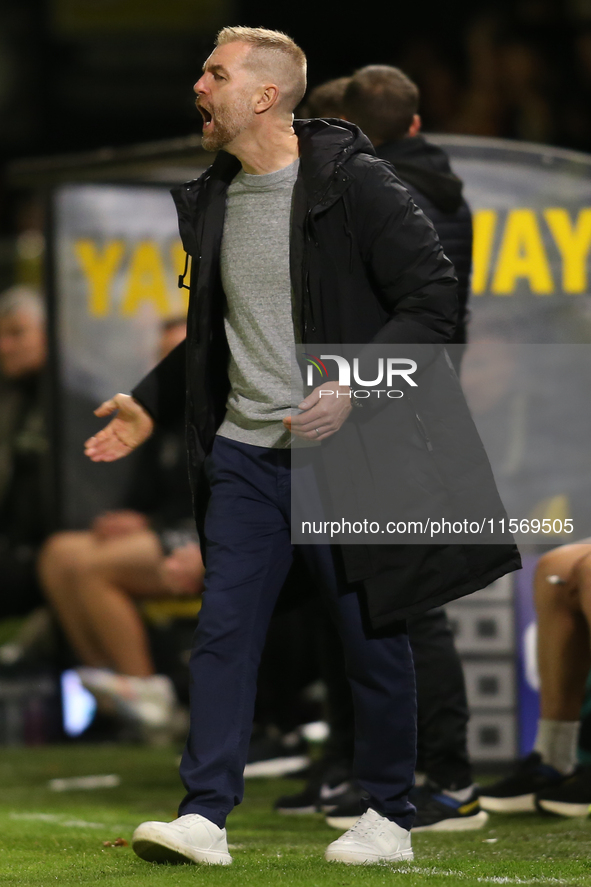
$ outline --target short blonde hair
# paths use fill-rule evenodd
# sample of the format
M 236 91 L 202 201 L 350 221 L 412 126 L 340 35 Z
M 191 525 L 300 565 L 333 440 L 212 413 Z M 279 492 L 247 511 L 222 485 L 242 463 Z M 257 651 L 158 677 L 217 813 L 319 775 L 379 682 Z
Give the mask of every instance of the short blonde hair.
M 217 35 L 215 45 L 219 46 L 234 42 L 242 42 L 250 45 L 254 56 L 244 64 L 258 74 L 263 69 L 264 73 L 277 79 L 281 92 L 279 101 L 290 113 L 299 103 L 305 94 L 307 62 L 305 54 L 292 38 L 282 32 L 261 28 L 254 28 L 242 26 L 224 27 Z

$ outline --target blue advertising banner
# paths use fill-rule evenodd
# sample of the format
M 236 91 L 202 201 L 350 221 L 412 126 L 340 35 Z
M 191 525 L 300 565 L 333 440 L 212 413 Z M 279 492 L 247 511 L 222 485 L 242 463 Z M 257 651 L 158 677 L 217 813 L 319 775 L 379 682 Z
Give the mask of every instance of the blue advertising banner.
M 519 754 L 525 756 L 530 752 L 534 744 L 539 713 L 539 680 L 536 651 L 537 635 L 536 617 L 532 595 L 533 579 L 537 558 L 532 554 L 523 556 L 523 569 L 515 576 L 515 622 L 517 646 L 516 653 L 517 677 Z

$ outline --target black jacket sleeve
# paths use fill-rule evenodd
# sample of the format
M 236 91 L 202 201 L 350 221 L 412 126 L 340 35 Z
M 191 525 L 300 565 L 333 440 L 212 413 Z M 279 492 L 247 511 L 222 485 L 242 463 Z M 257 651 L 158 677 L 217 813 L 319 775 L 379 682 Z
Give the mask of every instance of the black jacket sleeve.
M 361 252 L 370 276 L 390 318 L 373 340 L 374 344 L 443 343 L 450 339 L 455 330 L 457 314 L 457 281 L 452 264 L 446 256 L 432 224 L 414 202 L 389 165 L 379 159 L 369 158 L 366 175 L 361 183 L 357 198 L 356 222 Z
M 132 391 L 132 395 L 147 411 L 157 424 L 165 426 L 173 425 L 181 420 L 184 414 L 186 391 L 186 338 L 164 358 Z

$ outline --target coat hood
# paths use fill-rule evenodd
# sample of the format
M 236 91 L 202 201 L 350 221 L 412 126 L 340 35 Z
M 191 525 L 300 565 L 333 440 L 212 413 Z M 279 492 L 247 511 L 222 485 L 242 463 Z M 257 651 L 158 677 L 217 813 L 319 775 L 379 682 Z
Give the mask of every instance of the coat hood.
M 377 155 L 393 164 L 400 178 L 414 187 L 429 199 L 443 213 L 454 213 L 459 209 L 463 201 L 463 182 L 452 172 L 446 152 L 439 147 L 429 142 L 421 135 L 385 143 L 376 149 Z
M 371 142 L 355 124 L 336 118 L 294 120 L 294 128 L 299 141 L 302 174 L 312 192 L 316 193 L 324 189 L 328 180 L 332 177 L 337 167 L 341 165 L 357 154 L 366 154 L 375 155 L 375 151 Z

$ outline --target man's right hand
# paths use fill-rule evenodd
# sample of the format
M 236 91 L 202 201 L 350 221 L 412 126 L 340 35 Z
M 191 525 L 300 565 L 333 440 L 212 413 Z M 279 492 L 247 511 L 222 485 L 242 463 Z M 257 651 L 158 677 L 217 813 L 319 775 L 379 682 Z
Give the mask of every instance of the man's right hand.
M 151 435 L 154 428 L 153 420 L 143 407 L 131 396 L 119 393 L 115 397 L 105 402 L 93 412 L 99 417 L 104 417 L 116 412 L 116 415 L 106 427 L 85 442 L 85 454 L 94 462 L 108 462 L 117 460 L 127 455 L 141 444 Z

